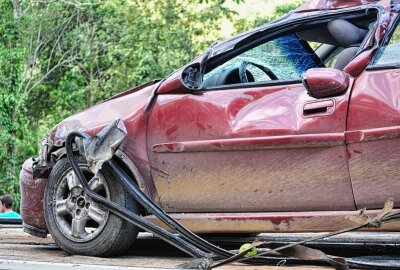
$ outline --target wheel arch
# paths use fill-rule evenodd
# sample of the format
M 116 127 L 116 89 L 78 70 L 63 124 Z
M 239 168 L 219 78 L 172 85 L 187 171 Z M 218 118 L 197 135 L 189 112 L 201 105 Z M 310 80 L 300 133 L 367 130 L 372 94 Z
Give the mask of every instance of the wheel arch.
M 122 150 L 118 150 L 113 158 L 121 168 L 139 187 L 148 197 L 150 195 L 149 194 L 147 186 L 144 181 L 143 177 L 135 164 Z M 146 209 L 138 203 L 139 209 L 141 214 L 146 215 L 147 213 Z
M 113 158 L 121 168 L 139 187 L 148 197 L 149 195 L 149 190 L 145 182 L 143 177 L 135 164 L 131 159 L 125 152 L 121 150 L 117 150 Z M 65 144 L 63 146 L 49 153 L 49 156 L 53 158 L 54 165 L 59 159 L 66 157 Z M 140 205 L 140 213 L 145 215 L 147 213 L 145 209 Z M 78 150 L 73 151 L 78 153 Z

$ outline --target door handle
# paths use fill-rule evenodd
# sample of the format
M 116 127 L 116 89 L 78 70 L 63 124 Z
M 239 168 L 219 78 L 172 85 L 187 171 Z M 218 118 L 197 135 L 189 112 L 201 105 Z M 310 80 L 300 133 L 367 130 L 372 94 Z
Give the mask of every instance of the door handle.
M 329 100 L 315 101 L 311 101 L 306 103 L 303 108 L 303 114 L 304 116 L 308 116 L 327 115 L 332 114 L 335 108 L 335 104 L 334 100 L 331 99 Z

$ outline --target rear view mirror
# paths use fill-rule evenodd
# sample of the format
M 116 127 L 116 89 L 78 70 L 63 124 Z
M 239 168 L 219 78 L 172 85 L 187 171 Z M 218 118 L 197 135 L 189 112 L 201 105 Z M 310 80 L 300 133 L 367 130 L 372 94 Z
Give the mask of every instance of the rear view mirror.
M 303 83 L 309 95 L 315 98 L 323 98 L 335 96 L 342 94 L 346 91 L 349 85 L 350 81 L 349 75 L 345 72 L 337 69 L 329 68 L 313 68 L 306 71 L 303 75 Z
M 175 93 L 173 94 L 182 93 L 190 93 L 194 90 L 200 89 L 202 85 L 202 79 L 201 66 L 199 62 L 195 62 L 189 65 L 183 69 L 181 69 L 171 75 L 164 81 L 161 84 L 157 91 L 158 94 L 164 94 L 168 93 L 170 94 Z
M 181 76 L 181 79 L 183 86 L 190 90 L 193 90 L 200 89 L 202 84 L 201 67 L 199 63 L 195 63 L 195 64 L 189 66 L 184 69 Z

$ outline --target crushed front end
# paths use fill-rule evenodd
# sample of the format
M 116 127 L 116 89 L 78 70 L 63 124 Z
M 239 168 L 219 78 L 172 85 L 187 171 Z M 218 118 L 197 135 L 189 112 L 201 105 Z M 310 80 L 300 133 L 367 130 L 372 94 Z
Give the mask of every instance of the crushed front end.
M 38 158 L 29 158 L 23 163 L 19 178 L 20 178 L 20 185 L 21 199 L 20 212 L 23 222 L 23 228 L 25 232 L 38 237 L 46 237 L 48 233 L 47 227 L 44 215 L 44 195 L 47 179 L 57 159 L 65 153 L 65 149 L 60 147 L 59 151 L 54 151 L 52 141 L 47 139 L 43 139 Z

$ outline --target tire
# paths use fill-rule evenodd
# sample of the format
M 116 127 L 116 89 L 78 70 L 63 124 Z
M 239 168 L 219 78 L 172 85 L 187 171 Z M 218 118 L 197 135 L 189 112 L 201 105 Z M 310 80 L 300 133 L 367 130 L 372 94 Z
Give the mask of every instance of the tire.
M 44 202 L 45 216 L 48 229 L 54 240 L 62 249 L 71 254 L 93 256 L 107 257 L 124 253 L 132 244 L 136 238 L 138 233 L 138 228 L 131 223 L 116 216 L 90 200 L 90 199 L 83 191 L 66 157 L 56 163 L 48 179 L 45 190 Z M 137 204 L 127 191 L 123 187 L 108 167 L 104 165 L 102 170 L 97 179 L 89 180 L 93 177 L 93 173 L 89 169 L 84 158 L 80 156 L 76 157 L 77 162 L 93 190 L 97 193 L 136 213 L 139 212 Z

